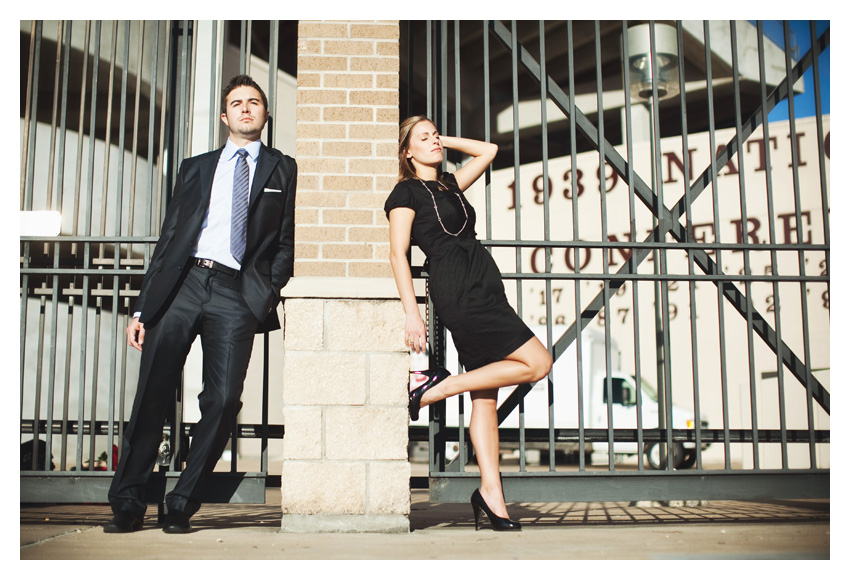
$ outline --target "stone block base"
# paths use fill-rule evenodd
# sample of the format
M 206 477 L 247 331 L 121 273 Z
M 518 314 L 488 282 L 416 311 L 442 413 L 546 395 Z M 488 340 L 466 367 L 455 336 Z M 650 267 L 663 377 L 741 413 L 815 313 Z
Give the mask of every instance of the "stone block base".
M 281 532 L 290 533 L 349 533 L 353 532 L 396 533 L 406 533 L 410 532 L 408 516 L 399 514 L 380 514 L 358 515 L 334 514 L 314 514 L 310 515 L 292 514 L 282 515 Z

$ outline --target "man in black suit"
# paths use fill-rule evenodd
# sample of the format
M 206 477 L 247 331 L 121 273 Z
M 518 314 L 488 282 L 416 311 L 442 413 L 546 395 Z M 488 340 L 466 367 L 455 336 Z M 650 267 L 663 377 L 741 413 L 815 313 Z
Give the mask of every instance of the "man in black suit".
M 241 407 L 240 399 L 255 333 L 280 328 L 276 312 L 281 290 L 292 276 L 294 252 L 294 208 L 297 170 L 295 160 L 260 143 L 260 135 L 269 117 L 267 99 L 261 88 L 248 75 L 238 75 L 222 92 L 222 120 L 229 129 L 229 140 L 221 149 L 187 159 L 182 163 L 172 199 L 136 304 L 136 315 L 127 330 L 129 344 L 142 352 L 138 386 L 130 421 L 124 435 L 122 451 L 108 496 L 115 517 L 103 528 L 108 534 L 140 530 L 146 508 L 144 490 L 152 473 L 167 408 L 179 386 L 186 357 L 195 338 L 201 336 L 203 352 L 203 389 L 199 397 L 201 418 L 195 427 L 187 461 L 176 486 L 166 497 L 165 533 L 190 532 L 189 518 L 199 509 L 202 487 L 226 446 L 232 421 Z

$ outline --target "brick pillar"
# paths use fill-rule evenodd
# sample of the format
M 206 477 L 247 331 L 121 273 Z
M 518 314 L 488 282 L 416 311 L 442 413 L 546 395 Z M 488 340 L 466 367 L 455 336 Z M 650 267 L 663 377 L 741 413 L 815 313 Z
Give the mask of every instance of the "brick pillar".
M 385 199 L 397 181 L 398 97 L 398 23 L 322 22 L 299 22 L 297 95 L 296 155 L 299 167 L 299 176 L 296 218 L 296 253 L 295 276 L 390 278 L 387 223 L 383 210 Z
M 285 305 L 283 414 L 285 428 L 282 475 L 282 531 L 303 532 L 342 531 L 408 531 L 410 506 L 406 392 L 408 359 L 402 343 L 404 316 L 388 263 L 388 226 L 382 205 L 396 181 L 398 116 L 398 22 L 299 22 L 296 149 L 299 171 L 296 218 L 296 275 L 284 291 Z

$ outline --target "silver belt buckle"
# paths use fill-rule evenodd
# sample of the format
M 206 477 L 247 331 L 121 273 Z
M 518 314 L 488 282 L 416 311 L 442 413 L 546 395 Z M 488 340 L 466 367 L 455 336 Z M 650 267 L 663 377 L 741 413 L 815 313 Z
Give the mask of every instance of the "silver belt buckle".
M 213 261 L 209 259 L 199 259 L 198 262 L 199 266 L 206 268 L 212 268 L 213 264 Z

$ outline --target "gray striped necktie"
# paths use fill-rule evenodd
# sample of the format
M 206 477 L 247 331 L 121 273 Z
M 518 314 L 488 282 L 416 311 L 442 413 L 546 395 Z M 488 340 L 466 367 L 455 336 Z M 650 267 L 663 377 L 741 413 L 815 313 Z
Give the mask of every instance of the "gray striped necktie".
M 244 148 L 237 151 L 238 158 L 235 165 L 233 187 L 231 225 L 231 236 L 230 247 L 232 256 L 241 264 L 246 245 L 247 215 L 249 196 L 249 170 L 246 158 L 248 154 Z

